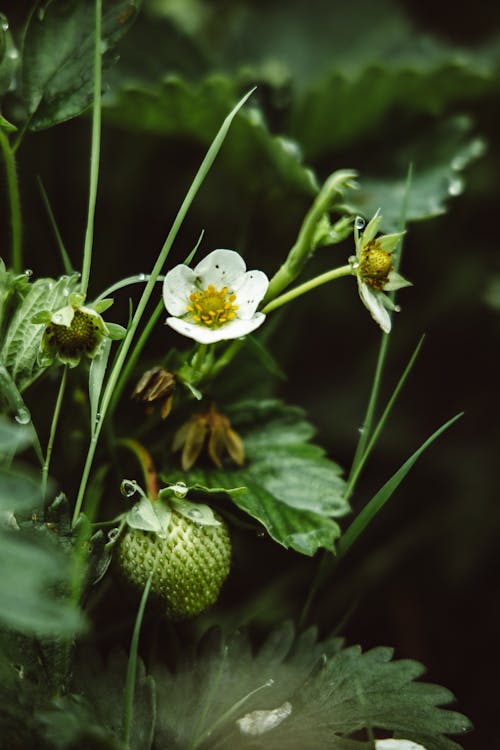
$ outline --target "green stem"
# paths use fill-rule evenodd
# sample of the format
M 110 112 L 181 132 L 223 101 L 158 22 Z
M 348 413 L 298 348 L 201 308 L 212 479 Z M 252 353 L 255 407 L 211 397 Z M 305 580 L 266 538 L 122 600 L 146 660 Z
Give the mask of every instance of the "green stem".
M 22 229 L 20 199 L 19 189 L 14 152 L 10 145 L 7 135 L 0 128 L 0 146 L 2 150 L 5 164 L 6 175 L 10 206 L 10 217 L 12 237 L 11 254 L 11 262 L 12 270 L 18 274 L 22 272 Z
M 123 743 L 126 749 L 130 747 L 130 736 L 133 718 L 135 689 L 137 666 L 137 656 L 140 632 L 151 585 L 156 566 L 156 562 L 149 576 L 143 592 L 138 610 L 133 632 L 130 648 L 128 666 L 127 670 L 124 694 L 123 729 Z
M 95 0 L 95 36 L 94 59 L 94 92 L 92 126 L 89 196 L 87 221 L 83 257 L 81 287 L 82 294 L 86 295 L 88 287 L 92 255 L 95 212 L 99 171 L 101 124 L 101 100 L 102 78 L 101 37 L 102 15 L 102 0 Z
M 314 240 L 317 229 L 318 223 L 331 208 L 334 199 L 356 176 L 356 172 L 344 170 L 333 173 L 325 182 L 303 222 L 296 242 L 290 251 L 284 263 L 278 270 L 271 280 L 264 300 L 264 304 L 277 297 L 283 289 L 291 283 L 300 273 L 309 259 L 314 248 Z
M 302 295 L 322 285 L 339 278 L 353 274 L 351 265 L 346 265 L 326 272 L 312 279 L 277 297 L 268 303 L 261 311 L 265 314 L 267 314 Z M 207 374 L 207 377 L 213 378 L 233 360 L 245 343 L 245 339 L 235 339 L 227 348 L 220 358 L 218 358 Z
M 378 439 L 395 402 L 404 384 L 414 365 L 423 343 L 424 337 L 422 336 L 405 369 L 384 410 L 364 450 L 360 455 L 353 469 L 351 470 L 346 489 L 345 496 L 346 500 L 350 498 L 363 467 Z
M 360 429 L 359 437 L 349 475 L 347 482 L 348 486 L 353 486 L 353 478 L 359 475 L 358 467 L 365 453 L 367 445 L 371 435 L 371 428 L 377 404 L 384 366 L 386 359 L 390 336 L 382 335 L 369 399 L 364 419 Z
M 113 413 L 131 374 L 148 339 L 152 330 L 163 312 L 166 310 L 162 299 L 161 298 L 144 328 L 131 354 L 123 368 L 116 386 L 114 390 L 109 410 L 110 415 Z
M 44 205 L 46 209 L 48 216 L 56 241 L 60 253 L 64 268 L 66 274 L 71 275 L 70 274 L 74 273 L 71 262 L 55 219 L 49 199 L 41 179 L 37 177 L 38 184 Z
M 339 278 L 353 274 L 352 266 L 349 264 L 331 270 L 309 280 L 289 291 L 275 298 L 262 309 L 262 313 L 266 314 L 274 310 L 304 294 L 322 285 Z
M 45 459 L 42 468 L 42 498 L 45 498 L 47 487 L 48 476 L 52 452 L 60 414 L 67 378 L 67 372 L 68 368 L 65 364 L 63 371 L 53 415 L 50 432 Z
M 228 132 L 233 119 L 254 90 L 252 89 L 238 103 L 228 115 L 224 121 L 209 149 L 183 201 L 156 261 L 148 281 L 140 299 L 135 313 L 115 360 L 103 394 L 100 409 L 101 415 L 91 439 L 73 515 L 73 525 L 80 513 L 101 429 L 109 407 L 123 367 L 126 361 L 136 332 L 156 283 L 180 228 L 189 209 L 220 149 Z

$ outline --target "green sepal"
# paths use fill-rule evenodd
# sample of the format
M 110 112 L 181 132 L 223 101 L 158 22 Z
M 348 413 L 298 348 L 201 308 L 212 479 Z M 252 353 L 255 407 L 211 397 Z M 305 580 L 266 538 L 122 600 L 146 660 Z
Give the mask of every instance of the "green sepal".
M 126 515 L 126 522 L 130 528 L 154 532 L 161 538 L 166 538 L 172 510 L 159 499 L 153 502 L 144 495 L 140 501 L 131 508 Z
M 397 245 L 401 238 L 404 236 L 405 232 L 399 232 L 380 236 L 377 240 L 377 244 L 380 249 L 384 252 L 391 253 Z
M 363 245 L 367 244 L 374 239 L 379 230 L 382 221 L 382 217 L 378 209 L 373 218 L 369 222 L 364 230 L 362 235 L 362 239 Z
M 105 332 L 108 337 L 113 340 L 120 340 L 124 338 L 128 330 L 119 324 L 106 322 L 105 324 Z
M 215 518 L 213 510 L 207 504 L 194 503 L 182 498 L 170 496 L 169 503 L 175 511 L 189 520 L 201 526 L 220 526 L 221 522 Z
M 92 304 L 92 309 L 96 312 L 100 314 L 110 308 L 114 303 L 114 299 L 110 298 L 106 298 L 96 302 Z

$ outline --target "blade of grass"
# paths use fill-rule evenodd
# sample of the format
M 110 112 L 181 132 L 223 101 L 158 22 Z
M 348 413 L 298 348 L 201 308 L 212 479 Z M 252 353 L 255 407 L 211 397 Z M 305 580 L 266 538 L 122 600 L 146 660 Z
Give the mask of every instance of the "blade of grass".
M 356 517 L 340 539 L 337 546 L 337 560 L 341 559 L 347 552 L 373 519 L 385 505 L 421 455 L 435 440 L 461 417 L 464 413 L 459 413 L 444 424 L 427 439 L 383 486 L 372 498 Z
M 101 106 L 102 72 L 101 32 L 102 22 L 102 0 L 95 0 L 95 31 L 94 54 L 94 89 L 92 123 L 90 170 L 88 207 L 83 256 L 81 286 L 81 293 L 86 295 L 89 281 L 93 246 L 94 223 L 99 171 L 101 130 Z
M 123 367 L 126 361 L 136 332 L 156 283 L 158 277 L 162 270 L 177 234 L 191 205 L 206 177 L 229 131 L 232 121 L 254 90 L 253 88 L 244 96 L 227 116 L 215 137 L 183 201 L 158 257 L 138 304 L 136 311 L 115 360 L 103 394 L 100 409 L 101 417 L 97 424 L 96 429 L 91 439 L 73 515 L 74 524 L 80 512 L 102 425 Z
M 133 718 L 133 711 L 137 666 L 137 659 L 139 639 L 143 618 L 155 568 L 154 567 L 148 578 L 143 592 L 138 610 L 133 632 L 130 648 L 124 694 L 123 742 L 126 748 L 129 748 L 130 735 Z
M 464 414 L 460 413 L 443 425 L 427 439 L 383 486 L 356 517 L 337 543 L 335 557 L 324 554 L 321 559 L 313 582 L 309 589 L 299 620 L 299 627 L 303 627 L 306 623 L 314 599 L 326 582 L 342 557 L 349 549 L 376 514 L 380 511 L 401 483 L 422 453 L 447 429 Z
M 66 274 L 70 275 L 74 273 L 72 265 L 54 216 L 48 197 L 41 179 L 38 175 L 37 177 L 37 181 L 41 196 L 48 215 L 51 226 L 55 236 L 56 241 L 61 257 L 64 269 Z
M 152 331 L 165 308 L 162 298 L 157 305 L 144 328 L 127 361 L 120 375 L 120 377 L 114 391 L 108 412 L 108 415 L 113 414 L 116 406 L 145 345 L 147 342 Z M 185 259 L 184 264 L 189 265 L 194 257 L 201 243 L 204 233 L 203 229 L 194 247 Z M 119 285 L 115 285 L 115 288 L 111 288 L 106 291 L 108 295 L 111 290 L 115 290 Z M 156 281 L 163 281 L 164 277 L 160 275 Z M 104 292 L 99 298 L 105 296 Z
M 351 496 L 358 478 L 367 460 L 381 433 L 394 404 L 414 365 L 423 344 L 425 336 L 422 336 L 395 388 L 375 428 L 363 454 L 357 462 L 355 470 L 351 472 L 347 485 L 345 494 L 347 499 Z

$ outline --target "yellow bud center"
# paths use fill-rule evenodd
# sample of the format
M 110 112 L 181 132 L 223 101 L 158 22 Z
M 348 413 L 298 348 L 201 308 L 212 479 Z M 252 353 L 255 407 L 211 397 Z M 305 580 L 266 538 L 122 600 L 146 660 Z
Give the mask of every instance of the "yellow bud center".
M 389 273 L 393 270 L 393 266 L 390 253 L 381 249 L 379 243 L 373 240 L 363 247 L 359 267 L 359 272 L 364 282 L 373 288 L 378 290 L 382 290 L 387 282 Z
M 91 354 L 96 348 L 102 336 L 98 326 L 95 321 L 95 317 L 76 308 L 70 326 L 54 324 L 47 325 L 46 335 L 49 346 L 66 356 L 72 357 L 76 357 L 84 353 Z
M 198 324 L 213 328 L 218 328 L 236 317 L 236 311 L 239 307 L 234 304 L 237 296 L 233 293 L 229 293 L 228 288 L 224 287 L 220 290 L 216 290 L 213 285 L 209 285 L 206 290 L 193 292 L 190 296 L 190 304 L 187 308 L 193 319 Z

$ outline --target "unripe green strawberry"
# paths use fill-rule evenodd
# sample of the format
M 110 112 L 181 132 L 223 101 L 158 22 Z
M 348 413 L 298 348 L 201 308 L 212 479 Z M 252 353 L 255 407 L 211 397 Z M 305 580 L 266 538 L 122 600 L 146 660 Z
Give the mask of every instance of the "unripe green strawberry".
M 218 516 L 219 526 L 198 525 L 176 512 L 172 511 L 166 539 L 162 538 L 155 533 L 132 528 L 128 529 L 120 541 L 118 553 L 119 565 L 128 581 L 143 590 L 156 562 L 151 589 L 165 603 L 167 617 L 172 620 L 182 620 L 200 613 L 217 600 L 222 584 L 230 571 L 231 545 L 226 524 Z

